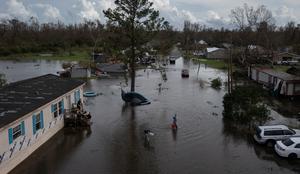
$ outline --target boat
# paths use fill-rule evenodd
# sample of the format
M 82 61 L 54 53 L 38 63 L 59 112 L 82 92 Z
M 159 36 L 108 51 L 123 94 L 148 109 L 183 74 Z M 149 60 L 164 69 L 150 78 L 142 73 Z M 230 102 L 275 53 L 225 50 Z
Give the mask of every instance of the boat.
M 187 69 L 182 69 L 182 70 L 181 74 L 182 78 L 188 78 L 189 76 L 189 70 Z
M 146 98 L 142 95 L 136 92 L 125 92 L 122 88 L 121 91 L 121 96 L 123 100 L 124 101 L 128 103 L 131 103 L 133 105 L 147 105 L 152 103 Z
M 86 91 L 88 92 L 84 92 L 83 95 L 85 97 L 93 97 L 97 96 L 97 93 L 96 93 L 92 91 Z

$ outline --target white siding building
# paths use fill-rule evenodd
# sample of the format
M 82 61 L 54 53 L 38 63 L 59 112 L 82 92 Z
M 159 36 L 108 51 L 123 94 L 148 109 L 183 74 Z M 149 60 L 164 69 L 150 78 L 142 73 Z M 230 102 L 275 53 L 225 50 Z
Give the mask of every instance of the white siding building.
M 71 109 L 73 103 L 76 103 L 81 97 L 82 99 L 84 81 L 70 79 L 64 79 L 54 75 L 50 74 L 10 84 L 0 90 L 0 169 L 0 173 L 4 174 L 9 172 L 55 134 L 64 127 L 64 114 L 66 109 Z
M 228 57 L 226 49 L 221 48 L 211 47 L 212 48 L 207 48 L 207 59 L 227 59 Z
M 278 94 L 286 96 L 299 96 L 300 94 L 300 77 L 289 74 L 288 73 L 275 71 L 271 69 L 265 68 L 250 67 L 248 69 L 248 76 L 253 80 L 268 87 L 272 90 Z

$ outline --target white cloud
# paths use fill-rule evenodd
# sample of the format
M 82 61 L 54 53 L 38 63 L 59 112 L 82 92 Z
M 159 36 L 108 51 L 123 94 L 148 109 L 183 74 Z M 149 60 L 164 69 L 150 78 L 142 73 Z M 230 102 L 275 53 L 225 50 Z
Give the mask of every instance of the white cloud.
M 208 13 L 208 18 L 213 20 L 217 20 L 221 19 L 220 15 L 216 12 L 211 10 L 209 10 Z
M 81 7 L 81 9 L 79 13 L 79 15 L 82 19 L 93 20 L 100 20 L 100 15 L 96 9 L 95 6 L 96 8 L 96 2 L 94 1 L 84 0 L 80 0 L 80 6 L 77 7 Z
M 112 0 L 101 0 L 99 1 L 100 7 L 101 9 L 106 10 L 106 9 L 115 7 L 114 1 Z
M 7 13 L 0 13 L 0 20 L 3 19 L 8 19 L 12 17 Z
M 209 1 L 199 0 L 151 0 L 154 4 L 155 8 L 160 11 L 161 16 L 166 18 L 169 22 L 177 28 L 182 28 L 184 20 L 190 20 L 188 21 L 204 24 L 210 27 L 222 27 L 220 26 L 229 27 L 229 18 L 230 10 L 236 7 L 241 6 L 245 3 L 247 3 L 251 6 L 257 7 L 259 5 L 264 5 L 273 12 L 273 15 L 278 25 L 285 25 L 287 22 L 292 20 L 296 22 L 300 22 L 300 0 L 239 0 L 241 1 L 233 0 L 207 0 Z M 51 0 L 51 4 L 49 0 L 0 0 L 2 6 L 0 6 L 0 18 L 9 18 L 16 17 L 22 20 L 27 20 L 32 16 L 37 18 L 41 22 L 54 22 L 58 20 L 68 23 L 80 22 L 85 19 L 92 20 L 101 20 L 103 23 L 105 18 L 102 12 L 104 10 L 115 7 L 114 0 Z
M 175 6 L 170 3 L 170 0 L 152 0 L 152 1 L 154 4 L 154 8 L 155 8 L 160 11 L 163 17 L 166 17 L 167 20 L 170 20 L 170 22 L 176 25 L 182 25 L 184 20 L 188 20 L 194 23 L 201 21 L 191 12 L 191 11 L 183 9 L 184 10 L 180 10 Z
M 275 12 L 274 17 L 276 18 L 277 24 L 281 25 L 285 25 L 286 23 L 290 21 L 294 21 L 297 20 L 296 16 L 294 14 L 293 10 L 289 8 L 286 6 L 282 6 L 278 8 Z
M 34 8 L 32 9 L 39 8 L 35 10 L 38 11 L 40 11 L 39 19 L 43 21 L 41 22 L 50 22 L 56 20 L 63 20 L 63 18 L 60 13 L 59 9 L 49 4 L 35 4 L 30 7 Z
M 31 12 L 30 9 L 26 8 L 23 3 L 22 1 L 14 0 L 10 0 L 6 2 L 7 6 L 7 11 L 10 16 L 16 17 L 20 19 L 27 19 L 33 16 L 37 16 Z

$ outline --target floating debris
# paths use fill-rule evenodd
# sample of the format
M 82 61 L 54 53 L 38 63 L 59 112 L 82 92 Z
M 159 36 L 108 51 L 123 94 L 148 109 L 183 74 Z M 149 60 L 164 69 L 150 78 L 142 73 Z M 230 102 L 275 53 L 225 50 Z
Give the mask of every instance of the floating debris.
M 207 104 L 212 105 L 213 103 L 211 101 L 207 101 Z
M 218 114 L 214 112 L 211 114 L 214 116 L 218 116 Z

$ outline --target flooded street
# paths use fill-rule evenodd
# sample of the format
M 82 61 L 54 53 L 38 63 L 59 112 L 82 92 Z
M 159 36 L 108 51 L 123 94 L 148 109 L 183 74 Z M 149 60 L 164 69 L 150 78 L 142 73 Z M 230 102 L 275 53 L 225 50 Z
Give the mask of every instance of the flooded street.
M 148 69 L 137 71 L 136 90 L 152 101 L 150 105 L 133 107 L 125 105 L 121 98 L 121 87 L 126 84 L 124 79 L 96 79 L 88 81 L 85 90 L 91 90 L 102 94 L 94 98 L 84 98 L 85 110 L 91 112 L 93 124 L 89 130 L 64 129 L 57 134 L 49 141 L 10 173 L 15 174 L 63 174 L 68 173 L 77 174 L 86 173 L 117 174 L 125 173 L 130 174 L 155 174 L 193 174 L 204 173 L 217 174 L 221 173 L 228 174 L 284 174 L 300 173 L 300 160 L 291 161 L 278 157 L 273 150 L 254 143 L 252 137 L 241 133 L 231 128 L 229 124 L 223 122 L 222 115 L 223 108 L 222 102 L 225 89 L 217 90 L 210 87 L 210 80 L 219 77 L 224 81 L 227 77 L 226 73 L 201 65 L 198 77 L 197 74 L 198 66 L 181 58 L 176 61 L 176 65 L 168 65 L 167 72 L 167 82 L 163 81 L 160 72 Z M 5 72 L 7 80 L 11 82 L 48 73 L 55 73 L 61 69 L 61 62 L 39 62 L 38 67 L 34 61 L 27 65 L 22 64 L 14 65 L 11 61 L 1 62 L 0 70 Z M 271 123 L 280 123 L 293 122 L 296 127 L 300 124 L 287 119 L 272 111 L 272 116 L 276 115 L 277 119 Z M 149 129 L 156 134 L 150 137 L 150 145 L 144 145 L 144 129 Z M 178 131 L 173 132 L 171 126 L 173 114 L 177 114 Z M 189 68 L 190 78 L 181 78 L 181 68 Z M 158 89 L 158 83 L 162 83 L 162 90 Z

